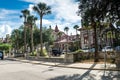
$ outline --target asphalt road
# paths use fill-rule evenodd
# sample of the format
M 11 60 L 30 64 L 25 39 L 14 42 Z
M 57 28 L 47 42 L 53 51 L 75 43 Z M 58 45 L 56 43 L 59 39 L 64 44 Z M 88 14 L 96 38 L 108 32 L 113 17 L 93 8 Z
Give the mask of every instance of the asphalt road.
M 65 68 L 59 67 L 49 66 L 34 64 L 28 63 L 24 63 L 16 61 L 4 60 L 0 60 L 0 80 L 120 80 L 120 73 L 116 71 L 109 71 L 93 70 L 88 70 L 90 69 L 86 70 L 81 69 Z

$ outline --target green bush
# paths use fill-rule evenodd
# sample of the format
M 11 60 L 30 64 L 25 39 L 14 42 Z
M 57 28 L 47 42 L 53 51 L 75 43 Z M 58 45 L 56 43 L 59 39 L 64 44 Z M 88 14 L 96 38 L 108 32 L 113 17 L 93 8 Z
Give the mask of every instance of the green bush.
M 80 48 L 79 50 L 74 51 L 77 53 L 82 52 L 83 52 Z
M 43 47 L 43 53 L 39 55 L 43 56 L 47 56 L 47 51 L 45 47 Z M 39 49 L 38 53 L 42 52 L 40 51 Z
M 11 45 L 9 44 L 0 44 L 0 50 L 4 51 L 4 49 L 7 53 L 9 50 L 10 48 L 11 50 Z
M 43 48 L 43 54 L 42 52 L 41 56 L 47 56 L 47 52 L 46 48 Z M 30 56 L 37 56 L 37 52 L 39 55 L 40 53 L 40 49 L 38 52 L 34 51 L 34 52 L 33 54 L 31 51 Z
M 35 50 L 33 54 L 31 51 L 30 56 L 37 56 L 37 52 Z

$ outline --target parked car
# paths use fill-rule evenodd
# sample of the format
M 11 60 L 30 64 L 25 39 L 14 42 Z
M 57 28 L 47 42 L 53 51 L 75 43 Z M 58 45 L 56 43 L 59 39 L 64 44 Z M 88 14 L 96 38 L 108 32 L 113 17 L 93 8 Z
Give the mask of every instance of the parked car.
M 116 46 L 115 49 L 116 52 L 120 52 L 120 46 Z
M 1 50 L 0 52 L 0 59 L 3 60 L 4 56 L 3 52 Z
M 102 50 L 102 52 L 113 51 L 113 48 L 110 46 L 105 46 Z
M 52 55 L 55 56 L 60 56 L 62 52 L 60 50 L 56 49 L 52 49 Z

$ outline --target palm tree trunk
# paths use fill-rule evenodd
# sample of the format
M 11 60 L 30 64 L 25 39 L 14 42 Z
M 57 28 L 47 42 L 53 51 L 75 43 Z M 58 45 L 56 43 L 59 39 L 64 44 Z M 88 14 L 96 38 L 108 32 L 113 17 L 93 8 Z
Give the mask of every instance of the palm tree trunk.
M 43 55 L 43 49 L 42 46 L 43 48 L 43 44 L 42 40 L 43 42 L 42 37 L 42 16 L 40 16 L 40 43 L 41 47 L 40 51 L 40 55 Z
M 77 37 L 77 28 L 76 30 L 76 39 Z
M 24 54 L 26 58 L 26 24 L 25 22 L 24 29 Z
M 34 51 L 34 47 L 33 38 L 33 28 L 31 24 L 31 51 L 33 55 Z

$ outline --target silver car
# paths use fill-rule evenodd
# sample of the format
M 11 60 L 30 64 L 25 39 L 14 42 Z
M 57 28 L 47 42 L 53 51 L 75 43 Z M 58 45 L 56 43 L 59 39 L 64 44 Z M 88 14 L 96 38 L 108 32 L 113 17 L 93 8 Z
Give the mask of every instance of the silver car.
M 113 51 L 113 48 L 110 46 L 106 46 L 102 49 L 102 53 L 103 52 Z

